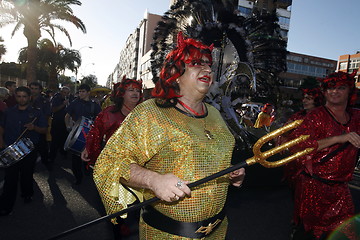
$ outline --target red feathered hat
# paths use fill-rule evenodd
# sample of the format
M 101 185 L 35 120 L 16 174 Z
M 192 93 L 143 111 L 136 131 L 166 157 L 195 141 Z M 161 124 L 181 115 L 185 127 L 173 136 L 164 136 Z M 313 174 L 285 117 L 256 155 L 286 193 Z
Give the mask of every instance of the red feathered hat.
M 349 86 L 350 90 L 349 96 L 349 100 L 348 104 L 351 105 L 355 104 L 357 95 L 355 85 L 355 77 L 357 73 L 357 70 L 355 70 L 350 74 L 349 74 L 345 72 L 341 72 L 341 71 L 333 73 L 328 76 L 324 78 L 318 79 L 321 83 L 321 87 L 324 92 L 326 89 L 333 88 L 345 85 Z

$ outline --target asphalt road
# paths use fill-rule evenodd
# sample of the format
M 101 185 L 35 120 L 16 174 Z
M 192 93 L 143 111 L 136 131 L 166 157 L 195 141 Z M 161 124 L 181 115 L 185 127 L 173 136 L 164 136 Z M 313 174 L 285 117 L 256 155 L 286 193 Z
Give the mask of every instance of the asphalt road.
M 102 204 L 90 175 L 86 176 L 81 185 L 71 185 L 74 179 L 70 169 L 70 159 L 57 159 L 51 172 L 41 163 L 37 164 L 34 177 L 35 183 L 35 192 L 32 203 L 25 204 L 19 196 L 13 212 L 10 216 L 0 217 L 0 240 L 45 240 L 55 236 L 65 231 L 94 220 L 105 214 Z M 286 185 L 280 183 L 280 170 L 266 170 L 261 178 L 249 177 L 248 183 L 241 189 L 230 187 L 227 208 L 229 223 L 227 240 L 289 240 L 291 228 L 292 206 L 291 194 Z M 112 240 L 113 236 L 111 224 L 106 220 L 76 232 L 65 236 L 61 239 L 71 240 L 75 239 L 98 240 Z M 0 170 L 0 191 L 2 191 L 3 170 Z M 360 198 L 359 191 L 354 190 L 356 201 Z M 127 240 L 135 240 L 137 236 L 130 236 Z M 252 175 L 250 169 L 246 176 Z M 255 171 L 261 169 L 254 167 Z

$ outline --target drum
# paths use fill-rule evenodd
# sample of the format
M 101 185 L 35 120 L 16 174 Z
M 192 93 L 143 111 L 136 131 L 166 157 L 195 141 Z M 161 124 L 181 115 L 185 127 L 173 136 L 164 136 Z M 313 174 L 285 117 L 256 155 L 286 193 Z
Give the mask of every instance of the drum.
M 11 145 L 6 148 L 0 152 L 0 167 L 8 167 L 20 161 L 34 149 L 34 145 L 30 139 L 28 138 L 21 138 Z
M 64 146 L 64 150 L 68 151 L 69 150 L 73 152 L 78 155 L 80 155 L 83 150 L 84 150 L 86 141 L 86 137 L 88 133 L 90 130 L 91 125 L 93 121 L 85 117 L 83 117 L 77 121 L 74 125 L 71 131 L 68 136 Z

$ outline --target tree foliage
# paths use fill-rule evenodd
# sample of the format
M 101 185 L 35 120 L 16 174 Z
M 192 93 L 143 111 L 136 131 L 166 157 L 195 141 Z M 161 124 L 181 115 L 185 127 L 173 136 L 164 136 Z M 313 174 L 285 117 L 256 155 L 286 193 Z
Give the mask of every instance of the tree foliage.
M 0 44 L 1 42 L 0 47 L 0 61 L 2 57 L 6 52 L 6 48 L 4 44 L 1 43 L 5 41 L 2 39 L 4 38 L 0 37 Z
M 91 74 L 87 76 L 84 76 L 81 80 L 81 84 L 87 84 L 91 87 L 89 88 L 93 88 L 97 86 L 98 84 L 97 77 L 95 75 Z
M 43 69 L 47 71 L 49 76 L 48 88 L 54 90 L 58 88 L 59 81 L 58 78 L 59 74 L 64 72 L 67 69 L 76 73 L 81 64 L 81 58 L 80 51 L 67 48 L 60 44 L 55 44 L 50 40 L 45 38 L 40 41 L 37 46 L 38 52 L 38 68 Z M 27 57 L 28 48 L 27 47 L 20 49 L 19 58 L 19 62 L 26 63 L 27 60 L 26 55 Z
M 27 59 L 27 72 L 26 77 L 29 82 L 36 81 L 36 69 L 38 61 L 37 46 L 38 40 L 40 39 L 42 30 L 50 34 L 55 43 L 55 30 L 59 30 L 65 34 L 69 40 L 71 46 L 72 43 L 70 35 L 67 29 L 59 24 L 59 20 L 65 22 L 69 22 L 86 34 L 86 28 L 83 22 L 79 18 L 75 16 L 71 7 L 73 5 L 81 6 L 82 2 L 75 0 L 14 0 L 2 0 L 0 3 L 0 15 L 1 13 L 0 27 L 10 24 L 16 24 L 11 34 L 14 35 L 19 30 L 23 29 L 24 36 L 27 38 L 28 45 L 28 49 L 26 57 Z
M 22 64 L 18 64 L 14 62 L 6 63 L 4 62 L 0 64 L 1 72 L 1 74 L 14 77 L 21 78 L 25 78 L 26 73 L 25 72 L 22 66 Z

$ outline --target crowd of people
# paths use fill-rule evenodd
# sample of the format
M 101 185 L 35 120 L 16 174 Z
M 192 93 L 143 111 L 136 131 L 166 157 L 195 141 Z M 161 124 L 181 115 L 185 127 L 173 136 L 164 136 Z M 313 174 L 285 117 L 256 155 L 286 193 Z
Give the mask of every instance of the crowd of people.
M 17 88 L 15 82 L 8 82 L 0 90 L 0 147 L 4 149 L 25 137 L 30 139 L 35 147 L 19 161 L 6 168 L 3 191 L 0 200 L 0 215 L 5 216 L 12 213 L 17 193 L 17 186 L 20 181 L 20 191 L 25 203 L 31 203 L 33 192 L 33 175 L 37 157 L 44 165 L 51 166 L 59 154 L 65 156 L 70 132 L 85 122 L 91 126 L 85 136 L 85 141 L 79 149 L 70 149 L 74 185 L 82 184 L 83 171 L 93 171 L 93 178 L 107 213 L 112 214 L 145 200 L 157 197 L 159 201 L 143 207 L 142 210 L 119 216 L 111 220 L 114 225 L 114 239 L 121 239 L 126 233 L 126 217 L 133 215 L 138 219 L 139 239 L 225 239 L 228 222 L 224 208 L 229 185 L 240 188 L 245 178 L 245 169 L 241 168 L 193 189 L 188 188 L 189 183 L 194 182 L 231 166 L 235 139 L 218 110 L 203 101 L 214 80 L 211 67 L 213 63 L 212 54 L 213 47 L 191 38 L 187 38 L 180 32 L 177 37 L 177 45 L 168 54 L 161 69 L 159 78 L 152 93 L 153 98 L 144 101 L 142 94 L 142 81 L 125 77 L 114 85 L 110 95 L 111 105 L 104 108 L 90 98 L 90 87 L 85 84 L 80 85 L 78 96 L 74 97 L 67 86 L 54 95 L 40 94 L 43 90 L 41 84 L 35 82 Z M 356 73 L 350 74 L 338 72 L 321 79 L 319 88 L 303 89 L 303 109 L 289 118 L 288 122 L 303 118 L 303 124 L 284 137 L 279 143 L 304 135 L 310 136 L 307 140 L 288 150 L 293 153 L 308 147 L 314 147 L 313 153 L 294 161 L 285 167 L 285 176 L 292 190 L 294 199 L 293 240 L 325 240 L 331 232 L 354 214 L 354 206 L 348 185 L 354 171 L 360 142 L 360 110 L 353 108 L 356 92 L 354 77 Z M 269 127 L 274 120 L 274 106 L 269 103 L 264 106 L 255 123 L 254 128 Z M 354 231 L 350 226 L 344 234 L 353 240 Z

